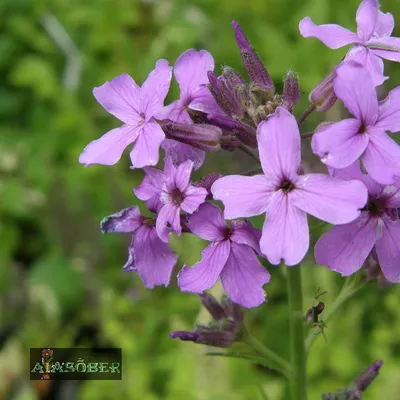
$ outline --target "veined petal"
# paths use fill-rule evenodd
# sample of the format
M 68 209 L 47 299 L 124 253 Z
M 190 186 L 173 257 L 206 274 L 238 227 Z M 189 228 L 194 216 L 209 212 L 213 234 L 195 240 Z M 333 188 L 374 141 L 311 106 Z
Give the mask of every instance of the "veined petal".
M 368 198 L 368 193 L 366 188 L 362 182 L 356 180 L 346 181 L 320 174 L 300 175 L 296 183 L 296 188 L 289 193 L 289 198 L 292 203 L 300 209 L 320 219 L 333 224 L 343 224 L 355 220 L 360 214 L 360 209 L 364 207 Z
M 324 124 L 321 128 L 317 128 L 316 133 L 312 136 L 312 151 L 319 156 L 322 162 L 331 167 L 336 168 L 343 168 L 348 166 L 358 159 L 367 147 L 369 139 L 368 135 L 364 134 L 357 134 L 362 123 L 356 119 L 345 119 L 338 122 L 329 124 Z
M 222 270 L 225 265 L 229 255 L 231 247 L 230 240 L 224 240 L 219 242 L 215 242 L 206 247 L 202 252 L 202 259 L 192 267 L 189 267 L 185 265 L 178 275 L 178 285 L 181 291 L 184 292 L 200 293 L 213 287 L 219 277 Z
M 159 120 L 169 119 L 175 122 L 190 124 L 193 123 L 189 115 L 181 101 L 182 100 L 178 100 L 160 109 L 155 113 L 154 117 Z
M 274 194 L 270 201 L 267 211 L 266 219 L 264 223 L 260 245 L 262 253 L 266 256 L 271 264 L 278 265 L 283 258 L 286 265 L 291 266 L 298 264 L 305 256 L 309 247 L 309 232 L 306 213 L 295 206 L 285 194 L 280 190 Z
M 93 89 L 93 94 L 97 101 L 102 105 L 105 110 L 116 117 L 120 120 L 130 125 L 137 125 L 142 118 L 140 115 L 140 89 L 133 79 L 127 74 L 125 73 L 108 82 L 106 82 L 101 86 Z
M 171 232 L 176 232 L 179 237 L 182 230 L 180 220 L 180 208 L 174 204 L 165 204 L 161 209 L 157 217 L 156 223 L 156 227 L 157 233 L 159 237 L 162 241 L 167 243 Z
M 352 180 L 357 180 L 362 182 L 366 186 L 369 195 L 373 197 L 377 197 L 383 190 L 383 186 L 379 184 L 371 178 L 371 176 L 362 172 L 359 160 L 358 160 L 346 168 L 338 169 L 331 169 L 329 174 L 333 177 L 347 181 Z
M 346 56 L 345 61 L 353 61 L 361 64 L 367 69 L 371 76 L 373 82 L 375 86 L 380 86 L 388 77 L 383 76 L 384 70 L 384 64 L 381 58 L 375 55 L 373 51 L 363 46 L 356 45 L 351 48 L 348 52 Z
M 225 206 L 224 215 L 225 219 L 230 219 L 260 215 L 266 211 L 269 199 L 273 192 L 270 184 L 264 175 L 259 175 L 250 177 L 235 175 L 219 178 L 211 187 L 211 191 L 215 200 L 221 200 Z
M 232 221 L 231 225 L 232 227 L 232 233 L 230 239 L 234 242 L 239 244 L 243 244 L 249 246 L 259 254 L 261 254 L 260 246 L 261 232 L 259 229 L 255 229 L 252 225 L 250 221 L 244 220 L 240 220 L 238 221 Z
M 138 229 L 134 236 L 133 241 L 135 264 L 135 269 L 142 280 L 145 287 L 150 289 L 158 285 L 163 285 L 168 286 L 171 277 L 172 271 L 178 259 L 177 254 L 172 251 L 167 244 L 160 240 L 154 227 L 144 225 Z
M 153 120 L 152 120 L 143 124 L 143 125 L 134 147 L 130 154 L 132 165 L 135 168 L 141 168 L 146 166 L 157 165 L 159 158 L 159 149 L 161 144 L 165 138 L 165 135 L 160 126 Z
M 193 234 L 205 240 L 212 241 L 219 241 L 226 238 L 228 230 L 220 208 L 210 203 L 204 203 L 199 208 L 199 210 L 191 215 L 187 226 Z
M 367 41 L 372 35 L 377 22 L 379 5 L 378 0 L 363 0 L 359 6 L 356 14 L 357 30 L 358 35 L 363 41 Z
M 184 195 L 185 197 L 181 204 L 182 210 L 190 214 L 196 211 L 202 203 L 204 203 L 208 193 L 206 189 L 200 187 L 196 187 L 190 184 L 185 191 Z
M 380 266 L 386 279 L 395 283 L 400 283 L 400 220 L 393 221 L 389 218 L 385 218 L 384 221 L 385 227 L 381 238 L 376 242 L 376 249 Z
M 400 87 L 397 87 L 389 92 L 388 96 L 384 100 L 379 103 L 379 113 L 378 120 L 375 125 L 375 128 L 380 129 L 394 133 L 400 131 Z
M 310 17 L 305 17 L 299 24 L 299 29 L 302 36 L 306 38 L 311 37 L 317 38 L 322 42 L 328 47 L 332 49 L 337 49 L 352 43 L 358 43 L 362 40 L 354 33 L 343 27 L 335 24 L 331 24 L 321 25 L 318 26 L 313 23 Z
M 167 60 L 158 60 L 155 65 L 155 69 L 151 72 L 146 80 L 143 84 L 140 90 L 140 112 L 145 115 L 145 120 L 147 123 L 163 105 L 166 96 L 169 90 L 171 78 L 172 78 L 172 67 L 170 67 Z
M 264 268 L 251 248 L 245 245 L 235 243 L 231 243 L 231 251 L 227 261 L 221 273 L 221 279 L 222 285 L 230 299 L 235 303 L 247 308 L 256 307 L 265 301 L 265 293 L 263 289 L 263 285 L 269 282 L 270 278 L 268 271 Z
M 192 99 L 188 107 L 194 110 L 202 112 L 207 114 L 220 115 L 224 115 L 223 111 L 220 109 L 210 91 L 206 85 L 199 87 L 192 95 Z
M 79 162 L 87 167 L 93 164 L 113 165 L 119 161 L 123 152 L 127 146 L 135 141 L 139 134 L 140 128 L 127 125 L 123 125 L 108 132 L 98 139 L 93 141 L 85 147 L 79 158 Z
M 199 169 L 202 165 L 204 161 L 205 157 L 205 152 L 192 146 L 169 139 L 165 139 L 161 146 L 165 151 L 166 157 L 170 157 L 174 165 L 176 166 L 190 159 L 193 163 L 193 169 L 195 170 Z
M 208 83 L 207 71 L 214 71 L 214 60 L 211 54 L 204 50 L 197 51 L 193 49 L 189 49 L 180 55 L 174 66 L 174 74 L 177 81 L 179 83 L 181 95 L 181 99 L 190 100 L 193 94 L 200 86 Z
M 364 166 L 373 179 L 379 183 L 384 184 L 393 184 L 396 176 L 400 176 L 400 148 L 397 143 L 393 140 L 385 133 L 373 131 L 371 129 L 370 136 L 370 140 L 362 159 Z
M 397 184 L 396 186 L 393 185 L 389 186 L 385 186 L 383 191 L 381 195 L 382 198 L 384 198 L 385 207 L 388 209 L 395 209 L 400 208 L 400 189 Z
M 189 184 L 193 166 L 193 162 L 189 160 L 188 160 L 176 167 L 174 175 L 175 187 L 179 189 L 179 191 L 184 192 L 187 187 Z
M 400 62 L 400 38 L 396 37 L 382 37 L 380 38 L 373 38 L 367 43 L 368 47 L 376 56 L 381 57 L 385 59 L 397 62 Z
M 368 126 L 374 125 L 378 117 L 378 104 L 375 86 L 371 78 L 369 71 L 363 66 L 353 61 L 348 61 L 340 64 L 336 69 L 337 76 L 334 80 L 334 87 L 337 97 L 343 102 L 350 112 L 354 116 Z
M 361 217 L 354 221 L 344 225 L 339 225 L 334 227 L 326 233 L 317 241 L 314 251 L 316 261 L 320 265 L 326 265 L 332 270 L 340 273 L 344 276 L 349 276 L 361 268 L 364 262 L 371 251 L 379 235 L 378 218 L 370 218 L 368 213 L 364 213 Z
M 149 167 L 144 167 L 145 176 L 141 185 L 137 186 L 134 190 L 135 195 L 141 200 L 145 201 L 150 199 L 157 194 L 159 196 L 162 190 L 163 179 L 164 175 L 163 172 L 157 169 Z
M 374 31 L 375 35 L 378 36 L 391 36 L 392 33 L 394 28 L 394 19 L 392 14 L 388 12 L 386 13 L 381 12 L 383 11 L 378 11 L 378 16 Z
M 279 185 L 282 179 L 286 179 L 292 181 L 296 179 L 298 169 L 300 165 L 301 150 L 300 149 L 300 136 L 296 120 L 292 114 L 282 107 L 278 107 L 275 113 L 269 117 L 267 121 L 263 121 L 258 125 L 257 132 L 257 138 L 262 168 L 266 178 L 276 185 Z
M 139 208 L 137 206 L 133 206 L 122 210 L 107 217 L 102 220 L 100 225 L 102 233 L 112 233 L 116 232 L 123 233 L 132 233 L 136 231 L 142 224 L 143 217 L 141 217 Z

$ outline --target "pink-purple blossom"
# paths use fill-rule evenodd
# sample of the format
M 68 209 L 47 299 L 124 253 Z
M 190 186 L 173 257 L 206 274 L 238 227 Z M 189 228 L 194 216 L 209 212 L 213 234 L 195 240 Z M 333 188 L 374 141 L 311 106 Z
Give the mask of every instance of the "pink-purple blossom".
M 128 250 L 128 260 L 123 269 L 127 271 L 136 271 L 142 281 L 145 287 L 150 289 L 157 285 L 163 285 L 168 286 L 171 277 L 172 271 L 177 261 L 178 257 L 158 236 L 155 226 L 155 219 L 141 216 L 139 208 L 135 206 L 123 210 L 107 217 L 101 222 L 101 229 L 103 233 L 132 233 L 132 240 Z
M 157 119 L 169 119 L 175 122 L 190 124 L 194 123 L 193 122 L 188 110 L 193 110 L 208 113 L 217 113 L 219 109 L 206 85 L 208 82 L 207 71 L 214 71 L 214 61 L 212 55 L 205 50 L 197 51 L 193 49 L 189 49 L 180 55 L 174 66 L 174 75 L 180 87 L 180 98 L 162 109 L 157 114 Z M 192 160 L 194 163 L 194 169 L 198 169 L 203 164 L 205 155 L 204 151 L 195 148 L 187 144 L 182 143 L 169 139 L 165 139 L 162 146 L 166 153 L 166 155 L 171 157 L 175 165 L 181 164 L 187 160 Z
M 223 201 L 225 207 L 224 214 L 226 219 L 254 216 L 267 213 L 260 244 L 262 252 L 272 264 L 278 265 L 282 258 L 288 266 L 296 265 L 304 258 L 309 246 L 309 232 L 306 213 L 333 224 L 343 224 L 356 219 L 367 200 L 367 190 L 360 181 L 345 181 L 319 174 L 298 175 L 301 159 L 300 136 L 295 117 L 283 108 L 278 106 L 276 112 L 258 126 L 257 135 L 261 164 L 264 174 L 250 177 L 235 175 L 223 177 L 214 183 L 211 190 L 215 199 Z
M 312 148 L 315 154 L 321 157 L 321 161 L 332 168 L 345 168 L 361 156 L 364 166 L 373 179 L 383 184 L 392 184 L 396 176 L 400 176 L 400 148 L 397 144 L 386 132 L 396 132 L 400 130 L 400 87 L 393 89 L 388 95 L 386 99 L 378 103 L 376 90 L 368 72 L 364 67 L 357 63 L 349 61 L 341 64 L 336 70 L 336 77 L 334 81 L 334 87 L 337 97 L 341 99 L 354 118 L 349 118 L 333 123 L 324 123 L 318 128 L 312 139 Z
M 379 10 L 380 5 L 378 0 L 363 0 L 358 8 L 356 16 L 357 28 L 357 34 L 356 34 L 341 26 L 334 24 L 330 24 L 317 26 L 312 21 L 310 17 L 305 17 L 299 24 L 300 33 L 306 38 L 313 37 L 318 39 L 331 49 L 337 49 L 350 44 L 353 45 L 347 54 L 346 59 L 357 61 L 366 67 L 370 73 L 375 85 L 379 85 L 383 83 L 386 78 L 383 74 L 384 67 L 382 58 L 394 61 L 400 62 L 400 38 L 395 37 L 391 37 L 394 27 L 394 19 L 391 13 L 384 13 Z
M 155 68 L 140 88 L 128 74 L 123 74 L 93 90 L 96 100 L 111 114 L 124 123 L 121 127 L 113 129 L 100 138 L 90 143 L 79 157 L 79 162 L 88 166 L 95 164 L 113 165 L 119 161 L 125 148 L 134 142 L 133 150 L 129 153 L 133 168 L 140 168 L 151 165 L 156 165 L 159 159 L 159 147 L 165 138 L 165 134 L 154 118 L 155 114 L 162 108 L 164 100 L 169 90 L 172 73 L 172 69 L 166 60 L 158 60 Z
M 222 212 L 218 207 L 209 203 L 205 203 L 199 207 L 199 211 L 191 215 L 187 226 L 192 233 L 201 238 L 211 242 L 202 252 L 202 259 L 192 267 L 184 266 L 178 276 L 178 285 L 182 291 L 200 293 L 214 286 L 219 277 L 228 296 L 233 302 L 248 308 L 260 305 L 265 299 L 263 285 L 269 282 L 270 276 L 258 259 L 255 252 L 260 253 L 259 244 L 261 233 L 252 227 L 249 221 L 232 221 L 230 229 L 225 223 Z
M 359 218 L 347 224 L 334 227 L 322 236 L 317 242 L 314 250 L 317 263 L 321 265 L 326 265 L 332 270 L 340 273 L 344 276 L 348 276 L 359 270 L 362 266 L 370 253 L 374 249 L 380 266 L 386 279 L 392 282 L 399 282 L 400 272 L 400 220 L 396 209 L 400 207 L 400 190 L 398 186 L 383 186 L 372 180 L 370 176 L 362 173 L 358 161 L 345 169 L 333 170 L 332 174 L 343 179 L 357 179 L 363 182 L 368 189 L 369 199 Z

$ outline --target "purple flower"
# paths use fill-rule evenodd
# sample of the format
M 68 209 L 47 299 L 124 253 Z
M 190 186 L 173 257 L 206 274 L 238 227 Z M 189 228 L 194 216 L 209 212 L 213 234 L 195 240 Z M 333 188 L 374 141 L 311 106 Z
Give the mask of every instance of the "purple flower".
M 306 213 L 334 224 L 342 224 L 352 221 L 360 215 L 359 209 L 364 206 L 367 200 L 367 190 L 361 182 L 355 181 L 348 182 L 320 174 L 298 175 L 301 158 L 299 130 L 295 118 L 284 108 L 278 107 L 275 114 L 271 115 L 267 121 L 262 121 L 258 127 L 257 134 L 261 163 L 264 174 L 250 177 L 244 176 L 226 176 L 216 181 L 211 189 L 215 199 L 221 200 L 225 206 L 225 219 L 231 219 L 241 217 L 249 217 L 267 213 L 267 217 L 263 227 L 261 242 L 261 250 L 272 264 L 278 265 L 282 257 L 289 266 L 299 263 L 305 255 L 309 246 L 309 232 Z
M 352 62 L 344 62 L 336 70 L 337 76 L 334 81 L 335 92 L 355 118 L 347 119 L 334 123 L 324 124 L 318 129 L 312 140 L 312 150 L 321 157 L 321 161 L 333 168 L 343 168 L 348 166 L 361 156 L 364 166 L 373 179 L 383 184 L 393 183 L 396 175 L 400 175 L 400 147 L 387 135 L 385 131 L 396 132 L 400 130 L 400 87 L 391 91 L 386 99 L 378 103 L 376 92 L 368 71 L 359 64 Z
M 375 246 L 376 254 L 383 273 L 386 279 L 392 282 L 399 282 L 400 268 L 400 223 L 397 212 L 392 215 L 392 211 L 400 206 L 400 190 L 394 186 L 383 186 L 373 181 L 369 175 L 363 175 L 357 162 L 347 168 L 333 171 L 333 175 L 345 179 L 358 179 L 364 183 L 368 190 L 369 199 L 359 218 L 347 224 L 334 227 L 319 239 L 315 247 L 315 257 L 318 264 L 327 266 L 332 270 L 340 273 L 344 276 L 348 276 L 359 270 Z
M 165 160 L 165 166 L 163 176 L 162 190 L 160 194 L 160 199 L 162 206 L 158 213 L 156 225 L 157 232 L 161 240 L 168 242 L 170 233 L 175 232 L 180 237 L 182 230 L 180 218 L 180 211 L 182 210 L 187 213 L 192 214 L 204 202 L 207 195 L 207 190 L 203 188 L 194 186 L 190 184 L 190 177 L 193 166 L 193 162 L 188 160 L 177 167 L 174 166 L 170 157 Z M 145 189 L 149 190 L 148 196 L 152 195 L 150 184 L 145 186 L 143 181 L 141 191 L 135 191 L 139 198 L 146 200 L 152 199 L 158 189 L 158 185 L 151 197 L 145 198 L 143 193 Z M 157 176 L 155 186 L 160 182 Z
M 205 50 L 197 51 L 190 49 L 180 55 L 175 64 L 174 69 L 174 75 L 180 87 L 180 98 L 169 105 L 160 110 L 157 114 L 157 119 L 169 119 L 175 122 L 191 124 L 192 120 L 188 111 L 189 109 L 199 111 L 206 113 L 216 113 L 219 109 L 206 85 L 208 82 L 207 71 L 214 71 L 214 61 L 212 55 Z M 203 164 L 205 155 L 204 151 L 195 148 L 189 145 L 165 138 L 162 146 L 166 152 L 166 155 L 172 157 L 175 166 L 188 160 L 193 160 L 196 171 Z
M 133 271 L 137 272 L 146 288 L 152 288 L 157 285 L 163 285 L 168 286 L 171 276 L 172 271 L 177 261 L 178 257 L 168 246 L 169 245 L 160 240 L 156 231 L 154 219 L 141 216 L 138 207 L 134 206 L 123 210 L 103 219 L 101 223 L 101 231 L 104 233 L 116 232 L 121 233 L 132 233 L 132 240 L 128 252 L 128 260 L 123 269 L 129 271 Z
M 172 69 L 166 60 L 158 60 L 155 69 L 150 73 L 147 79 L 140 88 L 128 74 L 123 74 L 93 90 L 94 97 L 106 110 L 124 123 L 121 127 L 111 130 L 100 138 L 90 143 L 79 157 L 79 162 L 88 166 L 96 164 L 112 165 L 119 161 L 124 150 L 130 143 L 135 143 L 134 147 L 130 154 L 131 161 L 134 168 L 141 168 L 145 166 L 158 164 L 159 156 L 159 147 L 165 138 L 165 134 L 155 120 L 154 115 L 162 106 L 169 89 L 172 73 Z
M 384 66 L 381 57 L 393 61 L 400 62 L 400 38 L 395 37 L 391 37 L 394 26 L 394 20 L 392 14 L 388 13 L 384 13 L 379 10 L 380 6 L 378 0 L 365 0 L 361 2 L 356 15 L 357 27 L 357 34 L 335 24 L 322 25 L 318 26 L 313 23 L 309 16 L 300 21 L 299 27 L 301 35 L 307 38 L 313 37 L 318 39 L 331 49 L 335 49 L 340 48 L 349 44 L 353 44 L 345 59 L 350 59 L 359 62 L 365 66 L 371 74 L 373 81 L 376 86 L 382 84 L 386 78 L 383 75 Z
M 259 244 L 260 235 L 258 230 L 254 229 L 248 221 L 233 221 L 229 229 L 225 222 L 221 210 L 216 206 L 206 202 L 200 207 L 199 211 L 191 216 L 187 225 L 191 232 L 203 239 L 212 242 L 202 252 L 202 259 L 193 267 L 184 266 L 178 275 L 178 285 L 183 292 L 201 293 L 214 285 L 219 277 L 228 296 L 233 302 L 247 308 L 259 306 L 266 298 L 262 287 L 269 281 L 270 275 L 261 264 L 254 251 L 260 253 Z
M 164 172 L 154 168 L 150 167 L 143 168 L 145 175 L 142 184 L 134 188 L 134 194 L 141 200 L 146 201 L 146 205 L 147 209 L 153 212 L 158 213 L 164 204 L 161 202 L 160 195 L 163 189 L 164 177 Z

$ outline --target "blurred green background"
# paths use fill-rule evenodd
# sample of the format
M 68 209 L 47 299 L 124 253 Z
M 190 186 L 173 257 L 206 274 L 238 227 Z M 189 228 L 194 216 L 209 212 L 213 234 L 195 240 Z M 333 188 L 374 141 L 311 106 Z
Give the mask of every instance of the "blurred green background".
M 307 94 L 340 60 L 347 50 L 331 51 L 316 40 L 302 38 L 298 32 L 298 21 L 309 14 L 316 23 L 339 23 L 354 30 L 358 0 L 196 0 L 1 0 L 0 5 L 0 399 L 117 399 L 149 400 L 164 399 L 222 400 L 261 399 L 260 388 L 273 400 L 286 398 L 286 382 L 276 374 L 243 360 L 206 357 L 207 347 L 170 339 L 167 334 L 173 330 L 190 330 L 196 322 L 209 319 L 196 296 L 178 292 L 174 276 L 170 287 L 146 290 L 136 275 L 122 272 L 121 267 L 126 261 L 129 235 L 100 235 L 99 223 L 102 218 L 130 205 L 138 204 L 131 191 L 143 179 L 140 171 L 130 171 L 128 155 L 113 167 L 95 166 L 86 169 L 76 161 L 85 145 L 120 123 L 97 104 L 91 93 L 92 88 L 126 71 L 141 85 L 158 58 L 166 58 L 172 63 L 187 48 L 206 49 L 213 54 L 217 65 L 229 65 L 244 73 L 233 37 L 231 20 L 238 21 L 265 62 L 280 91 L 282 75 L 290 68 L 298 72 L 304 97 L 294 111 L 298 115 L 307 105 Z M 398 399 L 400 390 L 400 332 L 399 289 L 394 287 L 384 290 L 370 283 L 348 302 L 328 323 L 327 344 L 319 335 L 309 357 L 310 399 L 319 399 L 321 394 L 345 386 L 374 359 L 383 359 L 385 364 L 378 379 L 366 393 L 365 399 Z M 123 351 L 123 381 L 66 382 L 62 385 L 29 381 L 29 347 L 121 347 Z M 247 325 L 254 335 L 284 356 L 289 357 L 285 278 L 280 268 L 268 266 L 273 277 L 267 289 L 269 302 L 246 313 Z M 318 287 L 329 292 L 322 299 L 328 308 L 337 295 L 344 280 L 324 267 L 317 267 L 310 255 L 304 262 L 305 311 L 310 307 Z M 214 171 L 239 172 L 254 167 L 253 161 L 240 154 L 221 153 L 210 156 L 195 178 Z M 204 243 L 185 234 L 180 238 L 173 238 L 173 246 L 180 255 L 179 265 L 197 262 Z M 400 64 L 385 62 L 387 75 L 391 76 L 382 89 L 382 95 L 400 83 Z M 400 6 L 397 0 L 382 0 L 382 7 L 400 21 Z M 304 124 L 304 131 L 311 131 L 325 116 L 315 115 Z M 337 119 L 345 112 L 338 104 L 324 118 Z M 312 222 L 313 242 L 327 228 Z M 173 101 L 179 93 L 175 83 L 167 99 Z M 321 168 L 313 161 L 308 161 L 308 168 Z

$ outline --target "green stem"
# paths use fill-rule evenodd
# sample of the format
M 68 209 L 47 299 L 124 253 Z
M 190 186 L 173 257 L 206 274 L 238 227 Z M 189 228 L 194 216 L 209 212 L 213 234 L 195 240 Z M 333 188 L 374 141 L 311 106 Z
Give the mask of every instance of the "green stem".
M 348 299 L 354 295 L 359 289 L 363 287 L 363 285 L 359 285 L 357 286 L 351 278 L 347 278 L 339 294 L 336 298 L 334 302 L 329 306 L 323 316 L 323 321 L 327 322 L 333 315 L 343 304 Z M 313 343 L 317 336 L 314 332 L 310 332 L 305 342 L 305 347 L 308 353 Z
M 307 108 L 298 119 L 297 121 L 299 125 L 306 120 L 306 119 L 316 108 L 314 104 L 310 104 Z
M 291 360 L 293 375 L 290 384 L 290 388 L 291 400 L 306 400 L 307 398 L 306 355 L 304 341 L 304 321 L 302 301 L 302 294 L 301 271 L 300 266 L 287 268 L 288 297 L 289 303 L 290 343 Z
M 273 351 L 259 341 L 259 340 L 252 336 L 246 337 L 246 342 L 255 350 L 261 355 L 270 360 L 280 367 L 284 373 L 288 376 L 290 375 L 291 367 L 290 363 Z

